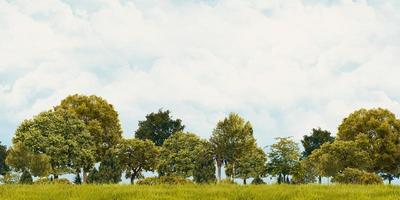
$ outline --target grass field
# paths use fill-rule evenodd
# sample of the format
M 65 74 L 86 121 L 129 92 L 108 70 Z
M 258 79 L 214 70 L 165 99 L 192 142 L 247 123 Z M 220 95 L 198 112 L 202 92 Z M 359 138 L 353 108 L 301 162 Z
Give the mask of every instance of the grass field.
M 166 185 L 158 186 L 139 186 L 117 185 L 87 185 L 83 186 L 63 185 L 34 185 L 30 186 L 4 185 L 0 187 L 0 200 L 25 200 L 30 199 L 39 200 L 60 200 L 64 199 L 85 200 L 114 200 L 137 199 L 239 199 L 285 200 L 290 199 L 300 200 L 327 199 L 349 200 L 364 199 L 385 200 L 400 199 L 400 187 L 396 186 L 368 186 L 346 185 L 331 185 L 327 186 L 311 185 L 298 186 L 290 185 L 274 185 L 252 186 L 222 185 L 202 185 L 170 186 Z

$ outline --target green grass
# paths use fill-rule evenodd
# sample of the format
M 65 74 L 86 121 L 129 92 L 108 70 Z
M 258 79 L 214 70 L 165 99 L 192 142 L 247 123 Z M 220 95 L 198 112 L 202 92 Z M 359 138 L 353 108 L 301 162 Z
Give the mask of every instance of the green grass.
M 297 200 L 337 199 L 344 200 L 346 199 L 351 200 L 364 199 L 385 200 L 400 199 L 400 187 L 394 186 L 368 186 L 346 185 L 327 185 L 323 186 L 315 185 L 304 185 L 300 186 L 290 185 L 274 185 L 252 186 L 224 185 L 197 185 L 175 186 L 162 185 L 160 186 L 140 186 L 118 185 L 87 185 L 83 186 L 65 185 L 33 185 L 29 186 L 13 185 L 2 185 L 0 188 L 0 200 L 24 200 L 28 199 L 41 200 L 60 200 L 64 199 L 77 200 L 116 200 L 139 199 L 237 199 L 284 200 L 292 199 Z

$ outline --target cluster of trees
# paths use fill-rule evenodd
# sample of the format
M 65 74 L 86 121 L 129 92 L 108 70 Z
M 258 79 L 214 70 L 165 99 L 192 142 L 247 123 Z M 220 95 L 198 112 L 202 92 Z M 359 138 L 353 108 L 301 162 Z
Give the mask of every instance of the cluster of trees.
M 390 182 L 400 174 L 400 122 L 391 111 L 383 109 L 362 109 L 354 112 L 344 119 L 338 130 L 337 137 L 333 137 L 330 132 L 320 129 L 313 129 L 311 134 L 304 136 L 302 142 L 303 149 L 301 153 L 299 145 L 290 137 L 276 139 L 276 143 L 270 146 L 267 152 L 258 146 L 254 137 L 252 124 L 233 112 L 217 124 L 209 140 L 202 139 L 195 134 L 184 131 L 185 127 L 180 119 L 173 119 L 168 110 L 147 114 L 145 121 L 139 121 L 138 128 L 133 139 L 123 139 L 118 114 L 112 105 L 102 98 L 97 96 L 73 95 L 62 100 L 60 104 L 49 110 L 22 122 L 17 129 L 10 148 L 0 145 L 0 173 L 4 182 L 12 182 L 29 183 L 33 181 L 32 176 L 42 179 L 56 180 L 63 174 L 76 174 L 75 183 L 119 183 L 123 174 L 134 184 L 136 180 L 144 178 L 143 172 L 156 172 L 159 177 L 179 177 L 192 180 L 197 183 L 207 183 L 222 181 L 222 167 L 229 180 L 242 179 L 245 185 L 250 178 L 257 184 L 263 183 L 263 177 L 270 176 L 276 177 L 278 183 L 308 183 L 321 182 L 322 177 L 333 177 L 332 181 L 342 183 L 358 183 L 369 184 L 382 182 L 382 177 Z

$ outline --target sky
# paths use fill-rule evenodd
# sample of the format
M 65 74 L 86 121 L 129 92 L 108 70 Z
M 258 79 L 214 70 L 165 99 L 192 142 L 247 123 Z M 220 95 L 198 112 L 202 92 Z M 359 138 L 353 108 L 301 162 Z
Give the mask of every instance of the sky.
M 297 142 L 313 128 L 320 127 L 335 134 L 342 119 L 356 109 L 381 107 L 389 109 L 398 116 L 400 111 L 400 1 L 358 0 L 99 0 L 43 0 L 39 1 L 21 0 L 0 0 L 0 142 L 9 145 L 15 130 L 23 120 L 50 109 L 70 94 L 99 95 L 114 105 L 119 114 L 125 137 L 133 137 L 139 120 L 143 120 L 147 114 L 161 108 L 170 110 L 174 118 L 180 118 L 186 126 L 186 130 L 197 134 L 203 138 L 209 138 L 217 122 L 232 112 L 236 112 L 252 123 L 258 144 L 264 146 L 272 144 L 276 137 L 292 136 Z

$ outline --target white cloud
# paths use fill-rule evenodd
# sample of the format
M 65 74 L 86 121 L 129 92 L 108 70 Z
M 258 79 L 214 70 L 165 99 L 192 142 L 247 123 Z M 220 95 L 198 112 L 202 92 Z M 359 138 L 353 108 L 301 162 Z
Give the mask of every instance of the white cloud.
M 96 94 L 104 97 L 114 104 L 118 110 L 127 136 L 132 136 L 138 121 L 143 119 L 146 114 L 161 107 L 172 110 L 174 116 L 182 118 L 188 129 L 204 137 L 208 137 L 217 122 L 231 111 L 238 112 L 253 123 L 258 143 L 262 145 L 271 144 L 273 137 L 293 135 L 297 139 L 319 125 L 334 132 L 343 117 L 359 107 L 387 107 L 396 113 L 400 112 L 398 83 L 400 48 L 400 15 L 397 11 L 400 7 L 396 2 L 377 3 L 373 1 L 340 1 L 326 4 L 309 1 L 266 1 L 262 0 L 242 1 L 237 0 L 203 1 L 142 1 L 88 1 L 84 4 L 79 1 L 63 1 L 51 0 L 36 2 L 18 0 L 12 1 L 0 1 L 0 126 L 6 126 L 5 130 L 12 130 L 23 119 L 50 108 L 67 95 L 74 93 Z M 0 140 L 9 140 L 12 133 L 0 133 Z

